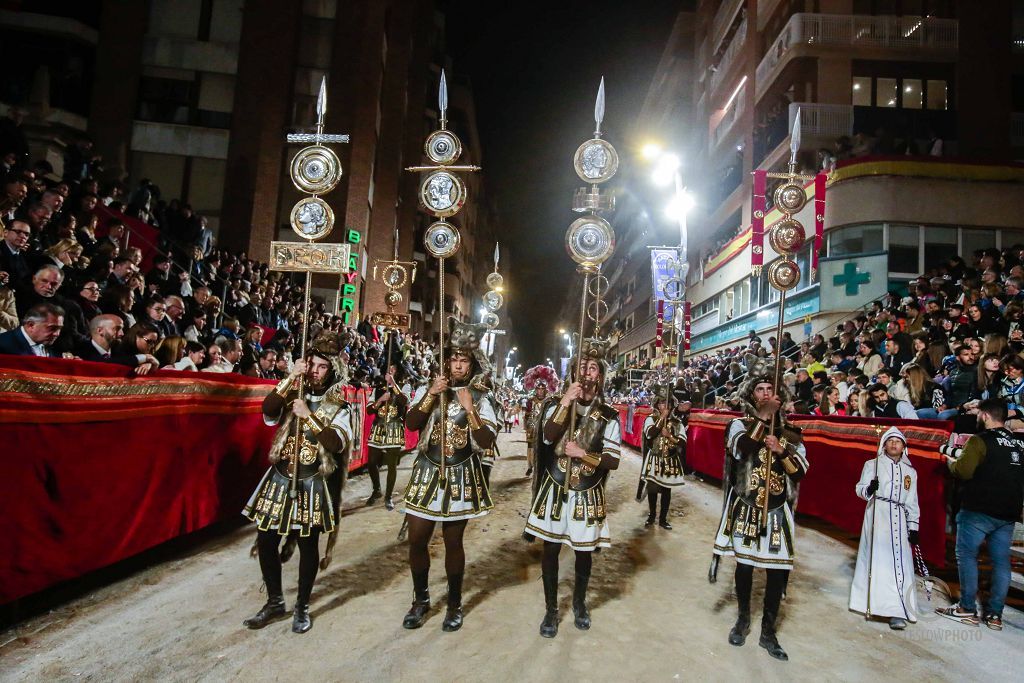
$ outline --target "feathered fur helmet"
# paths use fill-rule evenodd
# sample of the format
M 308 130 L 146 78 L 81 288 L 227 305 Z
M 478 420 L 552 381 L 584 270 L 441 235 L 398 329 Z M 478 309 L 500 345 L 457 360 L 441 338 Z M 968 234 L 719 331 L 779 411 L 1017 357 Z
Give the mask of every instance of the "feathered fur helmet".
M 766 382 L 774 384 L 774 360 L 759 357 L 754 354 L 746 354 L 744 359 L 747 369 L 747 378 L 738 386 L 736 394 L 746 405 L 753 407 L 752 396 L 757 385 Z M 783 404 L 791 400 L 791 394 L 782 382 L 775 390 Z
M 654 396 L 652 400 L 652 407 L 661 402 L 667 402 L 669 410 L 673 410 L 677 403 L 671 384 L 658 384 L 653 387 Z
M 527 370 L 523 379 L 523 385 L 526 390 L 533 392 L 539 386 L 544 386 L 548 393 L 554 393 L 558 388 L 559 383 L 554 369 L 547 365 L 536 365 Z
M 336 332 L 323 331 L 310 343 L 307 351 L 308 355 L 316 355 L 328 361 L 331 365 L 333 372 L 333 377 L 328 378 L 327 386 L 343 380 L 347 377 L 348 368 L 340 357 L 341 347 L 341 338 Z
M 490 374 L 491 366 L 484 352 L 480 347 L 481 342 L 488 329 L 486 325 L 462 322 L 453 316 L 449 316 L 449 333 L 446 341 L 445 358 L 449 359 L 454 352 L 459 352 L 469 356 L 475 361 L 477 366 L 473 372 L 474 376 L 481 374 Z
M 578 354 L 573 357 L 571 365 L 571 374 L 574 378 L 581 356 L 583 360 L 592 360 L 597 362 L 601 368 L 602 375 L 607 377 L 609 366 L 607 356 L 610 349 L 610 341 L 606 339 L 602 339 L 598 337 L 583 338 Z

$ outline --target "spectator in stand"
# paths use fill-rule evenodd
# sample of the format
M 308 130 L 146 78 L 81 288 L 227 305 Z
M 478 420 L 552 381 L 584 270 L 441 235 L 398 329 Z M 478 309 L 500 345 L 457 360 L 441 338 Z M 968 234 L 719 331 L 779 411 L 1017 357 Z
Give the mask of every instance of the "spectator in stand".
M 211 359 L 211 365 L 203 370 L 208 372 L 231 373 L 236 370 L 236 366 L 240 360 L 242 355 L 242 349 L 241 342 L 236 339 L 223 339 L 219 344 L 219 353 L 214 361 L 212 350 L 208 348 L 208 355 Z
M 900 385 L 897 374 L 884 367 L 878 371 L 875 377 L 875 381 L 885 386 L 891 397 L 897 401 L 903 401 L 908 400 L 909 394 L 905 386 Z
M 64 276 L 60 268 L 52 265 L 44 265 L 35 272 L 29 283 L 23 285 L 15 291 L 17 309 L 22 316 L 31 308 L 41 303 L 52 303 L 61 307 L 64 312 L 64 324 L 61 338 L 57 343 L 57 350 L 64 352 L 69 351 L 88 339 L 87 326 L 83 312 L 77 304 L 58 295 Z
M 931 376 L 920 366 L 915 363 L 910 363 L 903 370 L 905 376 L 903 382 L 908 395 L 907 399 L 913 407 L 918 417 L 922 419 L 938 419 L 940 409 L 944 405 L 945 397 L 942 388 L 932 381 Z
M 821 387 L 821 397 L 820 401 L 812 411 L 812 415 L 825 416 L 834 415 L 843 416 L 847 415 L 847 406 L 840 399 L 840 391 L 834 386 Z
M 4 271 L 0 271 L 0 332 L 4 332 L 18 328 L 19 322 L 14 290 L 10 287 L 10 278 L 8 273 Z
M 869 377 L 874 377 L 878 371 L 883 367 L 883 361 L 881 357 L 877 352 L 875 343 L 870 339 L 863 339 L 858 348 L 859 358 L 857 364 L 858 369 L 864 374 Z
M 158 329 L 150 323 L 144 322 L 139 322 L 128 328 L 120 344 L 115 350 L 119 354 L 140 355 L 151 356 L 155 358 L 154 354 L 160 340 L 160 335 Z
M 260 351 L 257 366 L 258 372 L 257 376 L 263 379 L 276 379 L 276 368 L 278 357 L 278 352 L 272 348 L 265 348 Z
M 0 334 L 0 354 L 25 356 L 58 357 L 62 356 L 55 345 L 62 332 L 64 321 L 64 311 L 60 306 L 47 302 L 42 302 L 31 307 L 23 314 L 21 325 L 14 329 Z
M 177 363 L 183 359 L 187 342 L 182 336 L 170 336 L 161 340 L 155 352 L 160 368 L 170 369 L 174 369 Z
M 141 312 L 138 318 L 140 323 L 147 323 L 153 326 L 159 333 L 161 338 L 173 336 L 175 331 L 166 318 L 166 304 L 164 299 L 158 296 L 154 296 L 145 303 Z
M 107 287 L 115 286 L 128 287 L 128 279 L 137 269 L 134 263 L 127 256 L 120 256 L 113 260 L 113 264 L 107 282 Z
M 0 248 L 0 271 L 8 273 L 11 283 L 16 286 L 30 277 L 32 269 L 29 263 L 31 230 L 29 225 L 25 222 L 20 220 L 15 220 L 5 225 L 3 233 L 3 244 Z
M 957 351 L 955 365 L 948 375 L 946 383 L 946 404 L 939 412 L 938 419 L 953 419 L 966 407 L 973 407 L 974 403 L 981 397 L 978 388 L 978 368 L 976 362 L 977 355 L 971 345 L 964 343 Z
M 222 351 L 220 345 L 216 342 L 207 346 L 206 351 L 206 358 L 204 366 L 201 367 L 200 371 L 205 372 L 225 372 L 221 366 L 222 358 Z
M 177 370 L 198 372 L 206 357 L 206 351 L 202 344 L 192 341 L 186 341 L 184 349 L 184 355 L 173 367 Z
M 868 387 L 867 391 L 868 395 L 867 406 L 872 417 L 883 418 L 918 419 L 917 413 L 909 402 L 903 401 L 890 400 L 887 387 L 879 382 Z
M 170 333 L 166 336 L 183 336 L 184 328 L 184 322 L 183 317 L 185 313 L 185 305 L 182 298 L 176 295 L 172 295 L 165 298 L 165 316 L 164 320 Z
M 76 302 L 82 310 L 86 320 L 91 320 L 96 316 L 101 314 L 99 303 L 101 290 L 99 285 L 94 279 L 85 279 L 78 291 L 76 298 Z
M 979 363 L 977 376 L 979 397 L 983 400 L 989 398 L 998 398 L 1001 389 L 1003 377 L 1001 369 L 1000 355 L 993 353 L 985 353 L 981 358 Z
M 199 309 L 191 318 L 185 322 L 186 327 L 183 335 L 188 341 L 199 342 L 206 339 L 207 317 L 205 310 Z
M 150 352 L 134 352 L 123 347 L 122 341 L 125 335 L 123 322 L 118 316 L 110 314 L 101 314 L 90 320 L 90 341 L 78 348 L 77 354 L 82 360 L 111 363 L 133 368 L 136 375 L 144 375 L 159 367 L 157 360 Z

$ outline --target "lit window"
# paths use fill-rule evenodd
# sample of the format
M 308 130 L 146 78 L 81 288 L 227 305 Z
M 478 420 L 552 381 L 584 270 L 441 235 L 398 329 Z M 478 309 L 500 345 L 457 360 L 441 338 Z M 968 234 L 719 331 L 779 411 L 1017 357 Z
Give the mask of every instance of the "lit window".
M 854 77 L 852 88 L 852 104 L 855 106 L 871 106 L 871 77 Z
M 920 79 L 903 79 L 902 104 L 903 108 L 912 109 L 921 109 L 923 105 L 923 100 L 922 83 Z
M 893 78 L 877 78 L 876 84 L 875 107 L 888 107 L 893 108 L 897 107 L 899 92 L 898 94 L 897 80 Z
M 935 110 L 945 110 L 948 108 L 947 95 L 947 83 L 943 80 L 927 80 L 927 108 Z

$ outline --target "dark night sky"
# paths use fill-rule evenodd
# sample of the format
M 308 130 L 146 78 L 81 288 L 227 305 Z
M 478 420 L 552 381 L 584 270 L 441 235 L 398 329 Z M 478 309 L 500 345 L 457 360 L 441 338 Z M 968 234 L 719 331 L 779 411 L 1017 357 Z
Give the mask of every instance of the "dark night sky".
M 447 46 L 457 74 L 469 74 L 475 91 L 487 191 L 497 202 L 505 234 L 499 238 L 512 249 L 510 305 L 518 338 L 520 362 L 526 367 L 544 361 L 543 337 L 559 324 L 557 317 L 575 268 L 564 249 L 564 231 L 576 216 L 571 210 L 572 192 L 583 184 L 573 172 L 572 157 L 577 147 L 592 134 L 594 101 L 601 76 L 605 77 L 607 108 L 602 129 L 621 157 L 619 176 L 608 183 L 613 188 L 634 156 L 626 147 L 627 136 L 643 102 L 681 2 L 677 0 L 609 0 L 502 3 L 473 0 L 449 0 L 443 3 L 447 18 Z

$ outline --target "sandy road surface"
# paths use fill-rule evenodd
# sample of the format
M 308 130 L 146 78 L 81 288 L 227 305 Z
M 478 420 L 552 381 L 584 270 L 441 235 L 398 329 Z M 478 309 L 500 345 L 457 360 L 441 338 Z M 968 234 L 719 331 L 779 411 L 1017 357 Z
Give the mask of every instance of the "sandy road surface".
M 673 496 L 672 531 L 642 527 L 647 508 L 634 501 L 639 460 L 631 455 L 609 481 L 613 546 L 595 557 L 590 599 L 594 627 L 587 633 L 575 630 L 568 606 L 572 577 L 572 554 L 562 551 L 562 625 L 556 640 L 541 639 L 536 632 L 543 614 L 538 544 L 526 544 L 520 537 L 529 500 L 522 431 L 501 436 L 502 457 L 492 479 L 496 510 L 469 525 L 466 536 L 465 627 L 454 635 L 441 632 L 444 583 L 441 541 L 434 539 L 431 590 L 437 608 L 420 631 L 404 631 L 400 623 L 412 597 L 404 544 L 395 543 L 400 514 L 360 506 L 369 489 L 365 475 L 349 482 L 342 531 L 332 566 L 318 578 L 312 601 L 314 628 L 298 637 L 284 620 L 255 633 L 240 626 L 264 601 L 257 563 L 247 555 L 254 534 L 246 527 L 0 634 L 0 680 L 180 680 L 483 681 L 739 679 L 802 680 L 864 680 L 894 673 L 907 680 L 1003 680 L 1009 666 L 1019 666 L 1024 633 L 1024 615 L 1008 608 L 1003 633 L 962 626 L 933 616 L 899 634 L 846 611 L 855 550 L 820 533 L 802 528 L 797 538 L 799 557 L 783 612 L 779 638 L 791 656 L 789 663 L 775 662 L 756 644 L 763 576 L 755 575 L 755 625 L 745 648 L 734 648 L 725 639 L 736 613 L 731 592 L 732 561 L 724 561 L 717 585 L 707 583 L 706 572 L 721 499 L 718 488 L 692 481 Z M 294 599 L 296 560 L 285 567 L 286 601 Z M 398 478 L 400 488 L 408 476 L 408 456 Z

